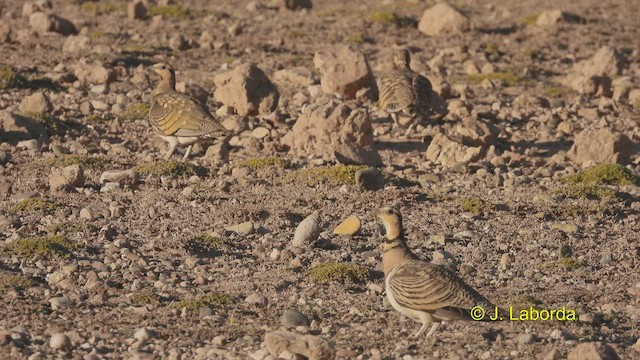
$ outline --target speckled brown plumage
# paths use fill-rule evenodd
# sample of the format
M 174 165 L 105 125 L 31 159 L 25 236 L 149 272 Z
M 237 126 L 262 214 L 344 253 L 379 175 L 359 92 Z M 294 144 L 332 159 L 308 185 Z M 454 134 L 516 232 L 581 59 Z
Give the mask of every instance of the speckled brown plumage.
M 169 143 L 169 148 L 165 156 L 166 159 L 170 158 L 178 145 L 188 145 L 183 160 L 189 157 L 193 144 L 208 138 L 224 137 L 227 131 L 214 116 L 209 113 L 205 108 L 187 95 L 176 92 L 175 87 L 175 72 L 171 65 L 164 63 L 152 65 L 151 69 L 161 77 L 154 93 L 153 103 L 149 112 L 149 120 L 154 129 Z
M 479 305 L 489 312 L 493 311 L 495 307 L 492 303 L 443 266 L 432 264 L 419 259 L 407 246 L 403 233 L 401 213 L 393 208 L 386 207 L 375 210 L 375 214 L 387 230 L 383 250 L 383 268 L 386 279 L 386 291 L 389 301 L 396 310 L 416 321 L 421 322 L 422 326 L 415 336 L 420 336 L 426 329 L 429 324 L 433 324 L 426 336 L 433 335 L 441 321 L 454 320 L 471 320 L 470 311 L 473 307 Z
M 410 69 L 410 55 L 408 50 L 399 50 L 394 57 L 394 69 L 389 75 L 382 79 L 379 101 L 379 107 L 390 114 L 394 121 L 395 126 L 399 126 L 398 117 L 408 117 L 413 120 L 407 131 L 408 135 L 420 119 L 428 117 L 432 112 L 431 95 L 432 91 L 432 85 L 428 79 Z

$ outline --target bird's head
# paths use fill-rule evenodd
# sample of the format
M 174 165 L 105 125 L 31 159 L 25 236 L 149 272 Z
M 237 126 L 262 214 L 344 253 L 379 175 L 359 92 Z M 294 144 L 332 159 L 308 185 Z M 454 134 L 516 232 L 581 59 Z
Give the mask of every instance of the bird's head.
M 403 233 L 402 217 L 399 211 L 392 207 L 382 207 L 375 210 L 374 214 L 378 221 L 384 226 L 385 234 L 387 240 L 395 240 L 402 237 Z
M 175 71 L 173 67 L 169 64 L 167 63 L 158 63 L 151 66 L 150 69 L 157 74 L 163 79 L 168 79 L 175 78 Z
M 406 49 L 402 49 L 397 52 L 394 56 L 394 63 L 397 69 L 398 68 L 409 68 L 410 66 L 410 54 L 408 50 Z

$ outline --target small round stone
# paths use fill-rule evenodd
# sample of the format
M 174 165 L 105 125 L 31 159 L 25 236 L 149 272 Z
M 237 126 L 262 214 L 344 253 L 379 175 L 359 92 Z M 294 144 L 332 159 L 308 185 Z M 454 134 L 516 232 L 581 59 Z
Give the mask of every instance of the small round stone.
M 56 333 L 58 334 L 53 334 L 50 339 L 50 347 L 53 349 L 63 349 L 67 348 L 71 346 L 71 341 L 69 337 L 63 333 Z

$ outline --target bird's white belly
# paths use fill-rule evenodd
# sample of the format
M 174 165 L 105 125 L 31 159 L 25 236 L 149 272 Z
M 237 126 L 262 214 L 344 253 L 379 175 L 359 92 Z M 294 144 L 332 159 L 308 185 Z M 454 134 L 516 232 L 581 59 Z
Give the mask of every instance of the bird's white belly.
M 201 139 L 197 137 L 183 137 L 172 135 L 170 136 L 162 136 L 162 138 L 166 141 L 170 143 L 172 143 L 176 142 L 177 144 L 184 145 L 191 145 L 199 141 Z
M 421 311 L 414 310 L 401 306 L 395 299 L 389 285 L 391 277 L 391 274 L 385 278 L 385 285 L 387 297 L 390 303 L 393 307 L 395 309 L 406 316 L 418 322 L 421 322 L 420 317 Z

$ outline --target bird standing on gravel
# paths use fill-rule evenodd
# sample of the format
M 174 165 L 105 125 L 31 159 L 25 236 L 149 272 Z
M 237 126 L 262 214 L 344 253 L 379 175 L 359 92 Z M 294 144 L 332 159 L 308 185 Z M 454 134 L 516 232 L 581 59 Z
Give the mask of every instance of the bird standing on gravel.
M 228 131 L 204 107 L 188 96 L 177 92 L 175 88 L 175 71 L 171 65 L 164 63 L 157 63 L 150 68 L 161 77 L 154 92 L 153 103 L 149 112 L 149 121 L 162 138 L 168 142 L 169 148 L 164 159 L 169 159 L 178 145 L 189 145 L 182 160 L 187 159 L 191 152 L 193 144 L 209 138 L 224 137 Z
M 414 337 L 418 337 L 426 330 L 428 325 L 432 325 L 426 336 L 428 337 L 436 331 L 441 321 L 456 320 L 472 320 L 470 312 L 473 307 L 480 306 L 491 314 L 496 308 L 493 304 L 443 266 L 431 264 L 420 259 L 408 248 L 404 237 L 401 214 L 398 210 L 388 207 L 378 208 L 374 213 L 377 218 L 384 226 L 386 234 L 383 249 L 383 270 L 385 275 L 386 293 L 389 301 L 396 310 L 414 320 L 422 323 L 421 327 Z
M 393 120 L 396 128 L 400 126 L 398 117 L 406 117 L 411 118 L 412 122 L 404 135 L 408 135 L 422 118 L 429 116 L 432 111 L 431 97 L 432 89 L 432 85 L 428 79 L 410 69 L 410 54 L 408 50 L 404 49 L 397 52 L 394 57 L 394 70 L 386 77 L 382 79 L 379 101 L 379 107 L 389 113 Z

